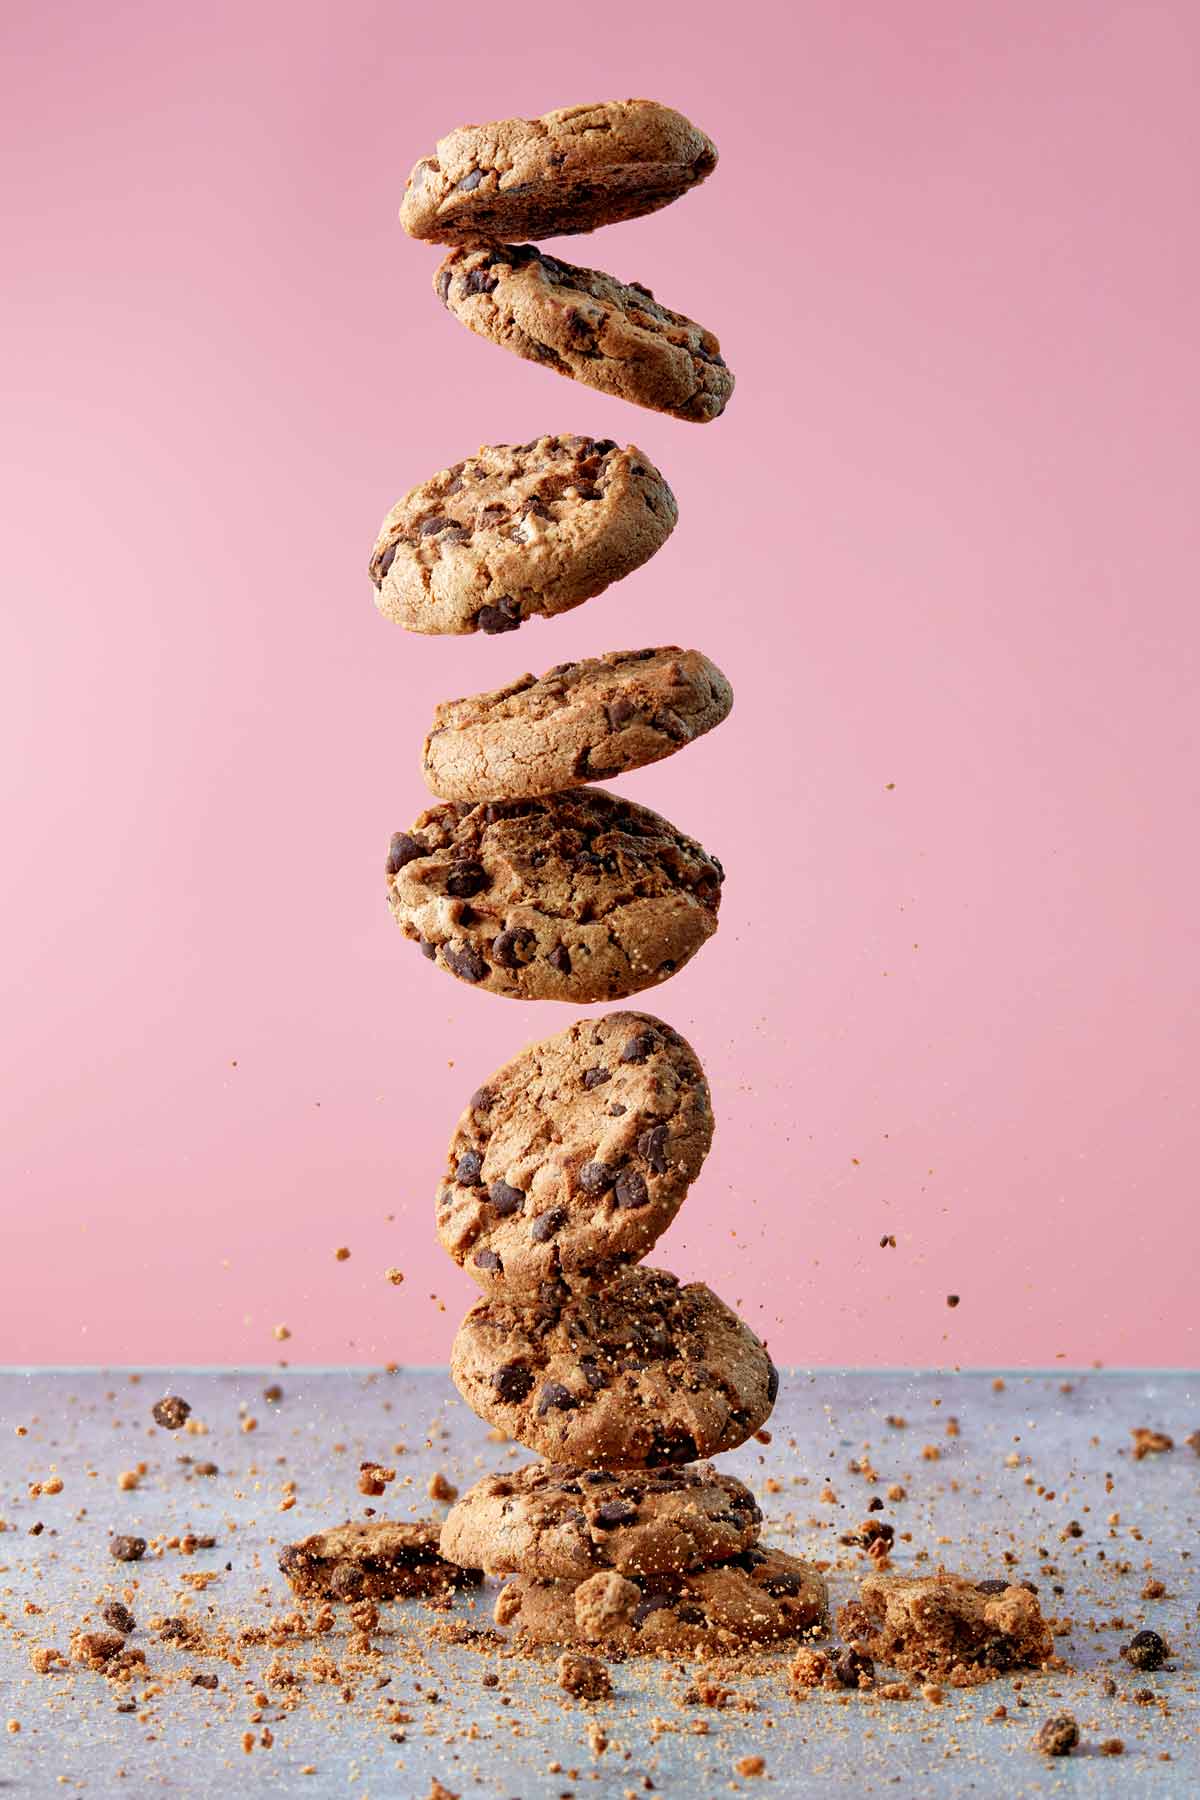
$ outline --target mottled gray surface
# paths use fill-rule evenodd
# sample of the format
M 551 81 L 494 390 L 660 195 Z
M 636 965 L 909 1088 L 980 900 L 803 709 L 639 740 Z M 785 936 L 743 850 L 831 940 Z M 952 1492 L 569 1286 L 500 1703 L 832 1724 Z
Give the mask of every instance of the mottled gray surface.
M 1200 1458 L 1183 1441 L 1200 1427 L 1200 1382 L 1182 1373 L 1007 1373 L 998 1392 L 989 1373 L 797 1372 L 785 1380 L 769 1443 L 721 1459 L 757 1489 L 774 1540 L 827 1562 L 835 1603 L 853 1592 L 860 1554 L 837 1540 L 865 1516 L 868 1497 L 899 1481 L 909 1495 L 876 1515 L 896 1524 L 896 1568 L 929 1571 L 939 1562 L 979 1578 L 1007 1568 L 1038 1583 L 1045 1609 L 1075 1620 L 1059 1647 L 1073 1670 L 903 1704 L 818 1693 L 802 1705 L 787 1696 L 784 1657 L 736 1684 L 757 1709 L 716 1711 L 680 1705 L 686 1675 L 669 1663 L 632 1660 L 616 1667 L 613 1703 L 585 1710 L 557 1693 L 551 1661 L 530 1663 L 492 1649 L 441 1647 L 429 1633 L 441 1616 L 413 1603 L 386 1609 L 377 1665 L 347 1663 L 343 1630 L 323 1643 L 343 1665 L 339 1682 L 306 1681 L 291 1712 L 279 1687 L 256 1724 L 249 1723 L 271 1650 L 247 1649 L 242 1670 L 163 1647 L 146 1623 L 189 1602 L 202 1620 L 268 1623 L 291 1603 L 275 1567 L 278 1543 L 362 1512 L 356 1467 L 367 1456 L 399 1470 L 384 1506 L 393 1516 L 434 1512 L 424 1486 L 435 1468 L 463 1485 L 521 1451 L 491 1443 L 440 1372 L 289 1372 L 30 1371 L 0 1374 L 0 1599 L 0 1718 L 20 1721 L 19 1734 L 0 1733 L 0 1793 L 213 1796 L 279 1794 L 424 1798 L 435 1773 L 454 1794 L 535 1800 L 566 1795 L 718 1795 L 747 1790 L 786 1796 L 1102 1795 L 1180 1797 L 1200 1792 L 1195 1675 Z M 71 1627 L 131 1581 L 150 1673 L 128 1689 L 87 1672 L 34 1675 L 28 1653 L 38 1643 L 66 1648 Z M 216 1536 L 216 1548 L 186 1557 L 171 1549 L 120 1567 L 105 1552 L 110 1529 L 159 1538 L 191 1530 Z M 1035 1724 L 1064 1708 L 1080 1721 L 1084 1753 L 1048 1764 L 1028 1748 Z M 1173 1646 L 1168 1670 L 1133 1675 L 1117 1650 L 1142 1625 L 1153 1625 Z M 150 1425 L 150 1402 L 167 1388 L 189 1398 L 208 1435 L 170 1435 Z M 1175 1451 L 1134 1461 L 1130 1432 L 1143 1425 L 1171 1433 Z M 186 1666 L 219 1673 L 216 1693 L 154 1679 Z M 734 1760 L 756 1752 L 767 1759 L 764 1779 L 736 1778 Z M 487 1625 L 491 1595 L 455 1606 L 465 1621 Z M 179 1576 L 195 1569 L 220 1572 L 213 1586 L 193 1596 Z M 29 1485 L 57 1471 L 63 1492 L 30 1498 Z M 410 1718 L 398 1744 L 384 1704 L 393 1699 Z M 137 1491 L 118 1491 L 117 1473 L 147 1463 Z M 215 1460 L 219 1476 L 198 1478 L 180 1456 Z M 1139 1598 L 1150 1571 L 1167 1586 L 1165 1599 Z M 612 1740 L 602 1756 L 587 1741 L 597 1719 Z M 1100 1757 L 1098 1739 L 1123 1738 L 1123 1758 Z M 296 1483 L 295 1507 L 277 1511 L 286 1480 Z M 277 1406 L 261 1397 L 273 1379 L 286 1389 Z M 312 1654 L 312 1642 L 283 1653 L 285 1662 Z M 880 1479 L 848 1467 L 866 1456 Z M 1115 1676 L 1119 1693 L 1104 1697 L 1104 1674 Z

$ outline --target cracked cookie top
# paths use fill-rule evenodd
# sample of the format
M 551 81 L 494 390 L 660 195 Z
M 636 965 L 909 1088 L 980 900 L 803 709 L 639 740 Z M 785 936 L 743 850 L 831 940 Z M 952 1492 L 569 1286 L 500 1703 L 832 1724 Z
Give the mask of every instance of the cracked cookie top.
M 560 1284 L 552 1284 L 536 1304 L 522 1307 L 494 1299 L 476 1303 L 459 1329 L 452 1348 L 451 1375 L 463 1396 L 478 1414 L 548 1460 L 618 1468 L 685 1463 L 736 1448 L 764 1423 L 775 1401 L 779 1377 L 764 1344 L 704 1283 L 683 1284 L 668 1272 L 640 1265 L 623 1272 L 599 1294 L 565 1297 Z
M 426 957 L 471 984 L 518 999 L 556 999 L 584 1003 L 623 998 L 664 981 L 690 958 L 716 929 L 723 870 L 701 846 L 651 810 L 595 787 L 516 801 L 443 803 L 422 814 L 408 831 L 393 835 L 386 863 L 389 906 L 406 937 L 418 943 Z
M 452 1508 L 442 1528 L 442 1555 L 492 1574 L 524 1573 L 540 1580 L 582 1580 L 600 1569 L 614 1569 L 625 1575 L 679 1574 L 738 1554 L 756 1543 L 763 1518 L 752 1494 L 741 1482 L 707 1464 L 664 1469 L 609 1471 L 539 1463 L 482 1478 Z
M 537 679 L 528 673 L 501 689 L 440 703 L 422 755 L 426 781 L 432 791 L 448 799 L 522 798 L 612 776 L 668 757 L 722 721 L 732 708 L 732 687 L 719 669 L 698 651 L 669 647 L 620 652 L 556 666 Z
M 529 1046 L 478 1088 L 454 1132 L 436 1208 L 437 1233 L 443 1246 L 486 1292 L 502 1298 L 537 1297 L 540 1290 L 559 1279 L 577 1292 L 605 1285 L 620 1267 L 644 1257 L 673 1219 L 712 1145 L 713 1121 L 709 1088 L 698 1058 L 680 1034 L 650 1015 L 620 1011 L 578 1022 L 553 1038 Z
M 521 356 L 595 388 L 637 404 L 693 422 L 707 422 L 722 414 L 735 385 L 715 335 L 689 318 L 662 306 L 645 286 L 622 282 L 605 272 L 572 265 L 528 245 L 496 244 L 455 249 L 442 261 L 433 281 L 443 305 L 473 331 Z
M 517 118 L 458 127 L 439 140 L 433 155 L 420 158 L 409 177 L 399 216 L 405 231 L 415 238 L 446 244 L 576 234 L 659 210 L 705 179 L 717 165 L 717 151 L 708 137 L 677 111 L 648 99 L 629 99 L 558 109 L 536 119 Z
M 678 519 L 675 499 L 662 475 L 636 447 L 579 435 L 548 435 L 520 445 L 487 445 L 411 490 L 392 509 L 383 524 L 368 567 L 381 613 L 410 630 L 425 633 L 500 633 L 515 630 L 530 616 L 550 616 L 573 608 L 646 562 L 663 545 Z

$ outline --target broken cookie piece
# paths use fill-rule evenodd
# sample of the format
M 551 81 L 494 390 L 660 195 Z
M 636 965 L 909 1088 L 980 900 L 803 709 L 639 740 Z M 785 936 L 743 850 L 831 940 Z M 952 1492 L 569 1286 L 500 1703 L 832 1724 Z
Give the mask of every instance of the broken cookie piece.
M 279 1567 L 298 1596 L 348 1602 L 363 1599 L 378 1600 L 404 1596 L 443 1595 L 454 1588 L 477 1583 L 481 1578 L 479 1570 L 465 1569 L 442 1558 L 438 1551 L 440 1524 L 436 1521 L 375 1521 L 347 1523 L 284 1547 L 279 1556 Z
M 1011 1669 L 1042 1666 L 1054 1655 L 1051 1629 L 1041 1613 L 1036 1595 L 1029 1587 L 986 1581 L 976 1583 L 954 1574 L 941 1573 L 926 1577 L 869 1575 L 862 1583 L 858 1600 L 840 1608 L 837 1619 L 839 1631 L 857 1650 L 887 1666 L 957 1686 L 972 1686 Z

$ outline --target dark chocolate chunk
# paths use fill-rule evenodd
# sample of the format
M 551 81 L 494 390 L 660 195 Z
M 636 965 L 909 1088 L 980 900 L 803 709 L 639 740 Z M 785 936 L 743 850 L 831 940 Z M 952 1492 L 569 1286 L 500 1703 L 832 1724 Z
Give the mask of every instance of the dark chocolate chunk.
M 500 1273 L 503 1269 L 503 1264 L 499 1254 L 489 1249 L 483 1248 L 476 1253 L 473 1259 L 474 1265 L 480 1268 Z
M 508 1184 L 502 1180 L 498 1180 L 490 1185 L 488 1192 L 488 1199 L 502 1218 L 523 1210 L 525 1197 L 524 1192 Z
M 391 836 L 385 871 L 390 875 L 395 875 L 410 862 L 428 853 L 426 847 L 419 839 L 399 831 Z
M 603 1502 L 598 1508 L 594 1516 L 593 1522 L 599 1529 L 608 1530 L 634 1523 L 638 1516 L 638 1509 L 636 1504 L 630 1500 L 616 1499 Z
M 499 1366 L 491 1375 L 491 1383 L 499 1399 L 504 1402 L 514 1404 L 524 1400 L 534 1387 L 534 1377 L 527 1367 L 516 1362 Z
M 567 1223 L 568 1215 L 564 1208 L 553 1208 L 539 1215 L 530 1224 L 530 1236 L 534 1242 L 543 1243 L 548 1241 Z
M 575 1408 L 578 1403 L 576 1397 L 563 1384 L 551 1381 L 543 1384 L 538 1399 L 537 1412 L 539 1417 L 543 1416 L 551 1410 L 569 1410 Z
M 640 1157 L 649 1164 L 652 1171 L 657 1174 L 664 1174 L 669 1167 L 666 1152 L 666 1147 L 668 1136 L 668 1126 L 661 1123 L 641 1133 L 637 1140 L 637 1150 Z
M 589 1161 L 580 1168 L 578 1179 L 580 1187 L 587 1195 L 598 1196 L 606 1192 L 613 1184 L 616 1174 L 605 1164 L 598 1161 Z
M 620 1208 L 630 1210 L 646 1205 L 650 1199 L 645 1179 L 635 1170 L 625 1169 L 618 1177 L 615 1184 L 614 1195 L 616 1203 Z
M 520 968 L 531 960 L 536 950 L 536 935 L 531 929 L 524 927 L 506 929 L 494 939 L 492 946 L 493 959 L 499 966 L 510 970 Z
M 482 954 L 470 946 L 466 945 L 458 949 L 453 949 L 447 946 L 442 947 L 443 960 L 455 975 L 468 982 L 476 983 L 485 979 L 489 971 L 489 966 Z
M 446 892 L 456 898 L 469 898 L 483 890 L 489 883 L 488 875 L 481 865 L 472 861 L 463 861 L 453 865 L 446 881 Z
M 473 1149 L 464 1152 L 458 1159 L 455 1170 L 455 1178 L 458 1185 L 470 1187 L 478 1185 L 482 1169 L 482 1158 L 479 1152 Z

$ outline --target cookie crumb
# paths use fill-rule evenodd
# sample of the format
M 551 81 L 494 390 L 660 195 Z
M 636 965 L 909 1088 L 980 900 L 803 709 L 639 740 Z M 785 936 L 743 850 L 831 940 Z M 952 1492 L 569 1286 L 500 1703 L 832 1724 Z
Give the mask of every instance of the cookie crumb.
M 604 1698 L 611 1694 L 612 1684 L 608 1669 L 604 1663 L 595 1658 L 565 1651 L 559 1658 L 556 1667 L 558 1685 L 567 1693 L 575 1697 L 592 1700 Z
M 751 1754 L 738 1758 L 734 1765 L 734 1772 L 741 1777 L 756 1777 L 764 1774 L 766 1767 L 765 1759 L 761 1755 Z
M 185 1399 L 168 1393 L 153 1404 L 151 1411 L 154 1422 L 164 1429 L 171 1431 L 177 1431 L 183 1427 L 192 1411 L 191 1405 Z
M 1072 1715 L 1063 1713 L 1046 1719 L 1037 1731 L 1033 1740 L 1033 1748 L 1042 1754 L 1053 1757 L 1069 1756 L 1079 1744 L 1080 1736 L 1078 1724 Z

